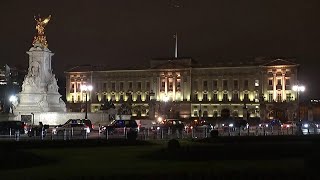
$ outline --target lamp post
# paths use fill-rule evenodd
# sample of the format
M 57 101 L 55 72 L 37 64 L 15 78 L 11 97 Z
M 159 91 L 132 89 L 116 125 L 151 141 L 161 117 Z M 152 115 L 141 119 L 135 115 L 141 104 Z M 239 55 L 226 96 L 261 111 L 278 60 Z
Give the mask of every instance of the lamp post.
M 81 88 L 81 90 L 85 92 L 85 100 L 86 104 L 85 105 L 85 119 L 87 119 L 87 110 L 88 112 L 87 108 L 88 109 L 87 105 L 88 107 L 87 103 L 88 105 L 87 94 L 88 96 L 88 91 L 91 92 L 93 88 L 92 85 L 83 85 L 79 88 Z
M 299 122 L 300 118 L 300 105 L 299 103 L 300 99 L 299 95 L 300 97 L 300 92 L 304 92 L 305 90 L 305 86 L 301 85 L 294 85 L 292 88 L 293 91 L 297 92 L 297 100 L 298 106 L 298 110 L 297 117 Z
M 164 104 L 165 102 L 164 109 L 164 114 L 165 118 L 169 118 L 167 116 L 166 108 L 167 110 L 167 103 L 169 100 L 169 98 L 166 94 L 163 98 Z

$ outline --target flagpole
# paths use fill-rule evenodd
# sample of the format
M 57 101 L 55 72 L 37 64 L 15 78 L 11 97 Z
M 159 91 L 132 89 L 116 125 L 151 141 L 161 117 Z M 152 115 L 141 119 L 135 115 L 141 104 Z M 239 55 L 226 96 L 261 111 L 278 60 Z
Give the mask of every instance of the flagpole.
M 177 34 L 176 32 L 174 36 L 175 38 L 175 58 L 178 58 L 178 39 Z

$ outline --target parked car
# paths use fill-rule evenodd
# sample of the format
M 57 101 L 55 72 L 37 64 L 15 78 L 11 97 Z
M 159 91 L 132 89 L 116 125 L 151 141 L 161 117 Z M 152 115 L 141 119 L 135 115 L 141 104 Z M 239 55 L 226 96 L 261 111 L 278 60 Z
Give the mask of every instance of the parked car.
M 169 130 L 169 129 L 174 133 L 178 130 L 179 132 L 183 132 L 182 131 L 185 127 L 184 123 L 181 120 L 177 119 L 167 119 L 163 121 L 162 124 L 160 124 L 158 129 Z
M 124 131 L 130 132 L 128 131 L 134 131 L 138 132 L 138 125 L 135 120 L 113 120 L 109 125 L 101 127 L 101 130 L 105 135 L 107 131 L 109 135 L 110 134 L 115 134 L 119 133 L 123 134 L 125 133 Z
M 3 135 L 9 135 L 11 130 L 11 133 L 16 133 L 14 132 L 19 131 L 20 134 L 24 134 L 28 132 L 27 128 L 25 123 L 21 121 L 0 121 L 0 134 Z
M 67 124 L 84 124 L 88 127 L 89 127 L 92 132 L 93 129 L 94 128 L 92 123 L 91 120 L 87 119 L 69 119 L 64 125 Z M 61 127 L 62 125 L 58 125 Z
M 71 123 L 69 124 L 65 124 L 59 127 L 56 127 L 52 129 L 52 133 L 55 134 L 59 135 L 57 136 L 62 136 L 64 135 L 64 131 L 71 132 L 73 132 L 73 135 L 86 135 L 84 134 L 89 133 L 91 132 L 89 127 L 82 123 L 82 124 L 75 123 Z
M 283 128 L 293 128 L 297 127 L 296 123 L 293 121 L 288 121 L 284 123 L 280 126 Z

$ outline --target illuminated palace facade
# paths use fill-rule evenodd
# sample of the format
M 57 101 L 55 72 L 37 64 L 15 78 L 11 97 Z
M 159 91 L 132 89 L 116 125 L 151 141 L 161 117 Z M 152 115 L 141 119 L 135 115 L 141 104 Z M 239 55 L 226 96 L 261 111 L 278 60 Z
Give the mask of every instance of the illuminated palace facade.
M 280 59 L 257 60 L 247 63 L 238 63 L 237 65 L 230 63 L 204 66 L 197 64 L 194 60 L 187 58 L 164 60 L 151 60 L 150 64 L 150 68 L 142 69 L 133 69 L 111 70 L 102 67 L 86 66 L 77 66 L 65 72 L 66 74 L 66 95 L 69 111 L 79 111 L 80 107 L 84 107 L 85 101 L 85 93 L 80 89 L 81 85 L 93 85 L 93 90 L 88 95 L 89 112 L 100 112 L 100 106 L 106 101 L 112 101 L 117 108 L 124 103 L 130 103 L 132 107 L 132 116 L 154 118 L 158 116 L 164 116 L 174 118 L 219 118 L 225 112 L 229 113 L 230 117 L 271 119 L 276 118 L 284 120 L 292 120 L 296 117 L 297 103 L 297 93 L 292 90 L 292 86 L 297 84 L 297 71 L 298 65 L 288 60 Z

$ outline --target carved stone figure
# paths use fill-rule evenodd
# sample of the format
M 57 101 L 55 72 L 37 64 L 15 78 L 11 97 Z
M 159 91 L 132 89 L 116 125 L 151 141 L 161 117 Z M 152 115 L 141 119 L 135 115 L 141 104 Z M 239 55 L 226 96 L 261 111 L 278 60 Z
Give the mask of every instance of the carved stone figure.
M 33 44 L 34 46 L 37 42 L 38 43 L 43 46 L 46 47 L 48 47 L 48 42 L 47 44 L 46 37 L 44 31 L 45 31 L 45 27 L 48 23 L 50 21 L 51 15 L 48 16 L 48 17 L 44 19 L 40 17 L 36 18 L 35 16 L 34 18 L 37 23 L 36 26 L 37 34 L 34 38 Z

